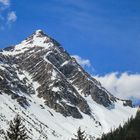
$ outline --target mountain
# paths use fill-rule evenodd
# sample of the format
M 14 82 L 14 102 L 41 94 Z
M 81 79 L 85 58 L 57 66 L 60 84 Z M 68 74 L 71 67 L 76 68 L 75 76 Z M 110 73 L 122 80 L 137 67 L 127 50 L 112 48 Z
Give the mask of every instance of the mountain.
M 91 76 L 77 63 L 75 59 L 68 54 L 61 46 L 58 42 L 47 35 L 42 30 L 38 30 L 19 44 L 14 46 L 11 46 L 0 51 L 0 125 L 1 139 L 3 139 L 4 133 L 8 126 L 8 122 L 18 113 L 24 121 L 28 131 L 28 133 L 33 140 L 39 139 L 44 140 L 48 137 L 49 140 L 63 140 L 70 139 L 80 126 L 84 130 L 85 130 L 88 137 L 92 136 L 96 138 L 102 135 L 103 132 L 108 132 L 113 127 L 118 127 L 120 123 L 124 123 L 131 115 L 135 115 L 137 109 L 132 107 L 131 101 L 119 99 L 115 97 L 104 88 L 102 86 L 98 81 Z

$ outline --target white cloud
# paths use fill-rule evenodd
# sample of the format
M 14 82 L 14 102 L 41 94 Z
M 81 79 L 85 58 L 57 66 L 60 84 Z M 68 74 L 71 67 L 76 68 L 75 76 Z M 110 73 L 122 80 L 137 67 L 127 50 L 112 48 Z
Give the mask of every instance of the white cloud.
M 17 20 L 17 17 L 15 12 L 10 10 L 10 0 L 0 0 L 0 24 L 1 22 L 0 27 L 0 31 L 8 28 L 7 27 L 7 26 L 11 27 L 11 24 Z
M 15 22 L 17 19 L 16 13 L 14 11 L 10 11 L 12 12 L 8 13 L 7 21 L 10 22 Z
M 9 6 L 10 5 L 10 1 L 8 0 L 0 0 L 0 4 L 1 3 L 6 6 Z
M 117 73 L 111 73 L 104 76 L 93 76 L 98 80 L 99 80 L 104 87 L 113 94 L 118 97 L 126 99 L 133 98 L 140 99 L 140 74 L 130 74 L 126 72 L 121 74 L 120 74 L 116 72 Z
M 72 55 L 72 57 L 74 57 L 79 64 L 84 67 L 91 67 L 91 63 L 90 60 L 81 58 L 80 56 L 76 55 Z

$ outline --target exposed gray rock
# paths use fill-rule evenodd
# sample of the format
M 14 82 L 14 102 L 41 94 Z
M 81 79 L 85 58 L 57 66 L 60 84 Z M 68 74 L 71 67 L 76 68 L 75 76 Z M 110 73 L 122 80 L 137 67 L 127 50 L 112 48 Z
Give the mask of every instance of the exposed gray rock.
M 91 110 L 84 97 L 91 96 L 94 101 L 106 107 L 111 106 L 116 100 L 116 98 L 103 88 L 99 82 L 93 78 L 77 63 L 75 59 L 70 56 L 61 46 L 59 43 L 41 31 L 38 31 L 34 33 L 18 46 L 13 46 L 6 49 L 0 51 L 0 92 L 10 95 L 14 99 L 18 101 L 21 106 L 26 107 L 24 106 L 29 106 L 29 101 L 24 97 L 24 93 L 29 96 L 32 94 L 37 94 L 37 96 L 44 99 L 44 103 L 49 107 L 54 109 L 55 111 L 59 112 L 65 116 L 71 116 L 75 118 L 82 118 L 81 112 L 91 116 Z M 35 87 L 34 82 L 38 82 L 39 87 Z M 129 101 L 125 103 L 131 105 Z M 30 77 L 26 76 L 27 73 Z M 38 40 L 38 42 L 35 41 Z
M 133 106 L 132 101 L 130 100 L 124 100 L 124 101 L 123 105 L 126 106 L 134 107 Z

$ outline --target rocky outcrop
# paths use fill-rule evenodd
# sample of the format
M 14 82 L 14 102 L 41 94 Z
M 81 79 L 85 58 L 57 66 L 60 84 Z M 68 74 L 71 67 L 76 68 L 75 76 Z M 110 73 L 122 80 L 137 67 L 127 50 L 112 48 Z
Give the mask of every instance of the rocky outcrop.
M 1 51 L 0 54 L 0 60 L 1 64 L 0 71 L 0 91 L 9 95 L 18 102 L 24 107 L 29 105 L 29 101 L 24 98 L 24 94 L 30 95 L 35 94 L 39 97 L 44 99 L 45 104 L 49 107 L 54 109 L 55 111 L 59 112 L 65 116 L 71 116 L 75 118 L 82 118 L 81 112 L 86 114 L 91 115 L 91 111 L 89 106 L 84 98 L 84 97 L 91 96 L 94 101 L 106 107 L 111 106 L 116 100 L 116 98 L 103 88 L 100 83 L 93 78 L 86 72 L 83 69 L 76 61 L 76 60 L 69 55 L 61 46 L 59 43 L 44 33 L 42 31 L 38 30 L 20 44 L 15 46 L 12 46 Z
M 126 106 L 134 107 L 133 106 L 132 101 L 130 100 L 124 100 L 124 101 L 123 105 Z

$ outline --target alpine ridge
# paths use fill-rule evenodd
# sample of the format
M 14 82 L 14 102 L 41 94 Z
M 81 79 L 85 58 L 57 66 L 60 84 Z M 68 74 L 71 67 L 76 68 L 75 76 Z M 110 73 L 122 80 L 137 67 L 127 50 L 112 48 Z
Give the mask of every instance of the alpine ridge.
M 39 138 L 43 140 L 47 139 L 52 140 L 63 140 L 70 139 L 80 126 L 86 132 L 87 136 L 94 139 L 102 135 L 103 132 L 108 132 L 113 127 L 117 127 L 120 123 L 124 123 L 131 115 L 135 115 L 137 109 L 132 107 L 131 101 L 119 99 L 115 97 L 110 93 L 95 79 L 86 72 L 76 61 L 76 60 L 67 53 L 58 42 L 47 35 L 42 30 L 38 30 L 19 44 L 14 46 L 11 46 L 0 51 L 0 134 L 1 132 L 0 139 L 2 140 L 5 134 L 8 122 L 11 119 L 18 113 L 24 121 L 31 139 L 36 140 Z

